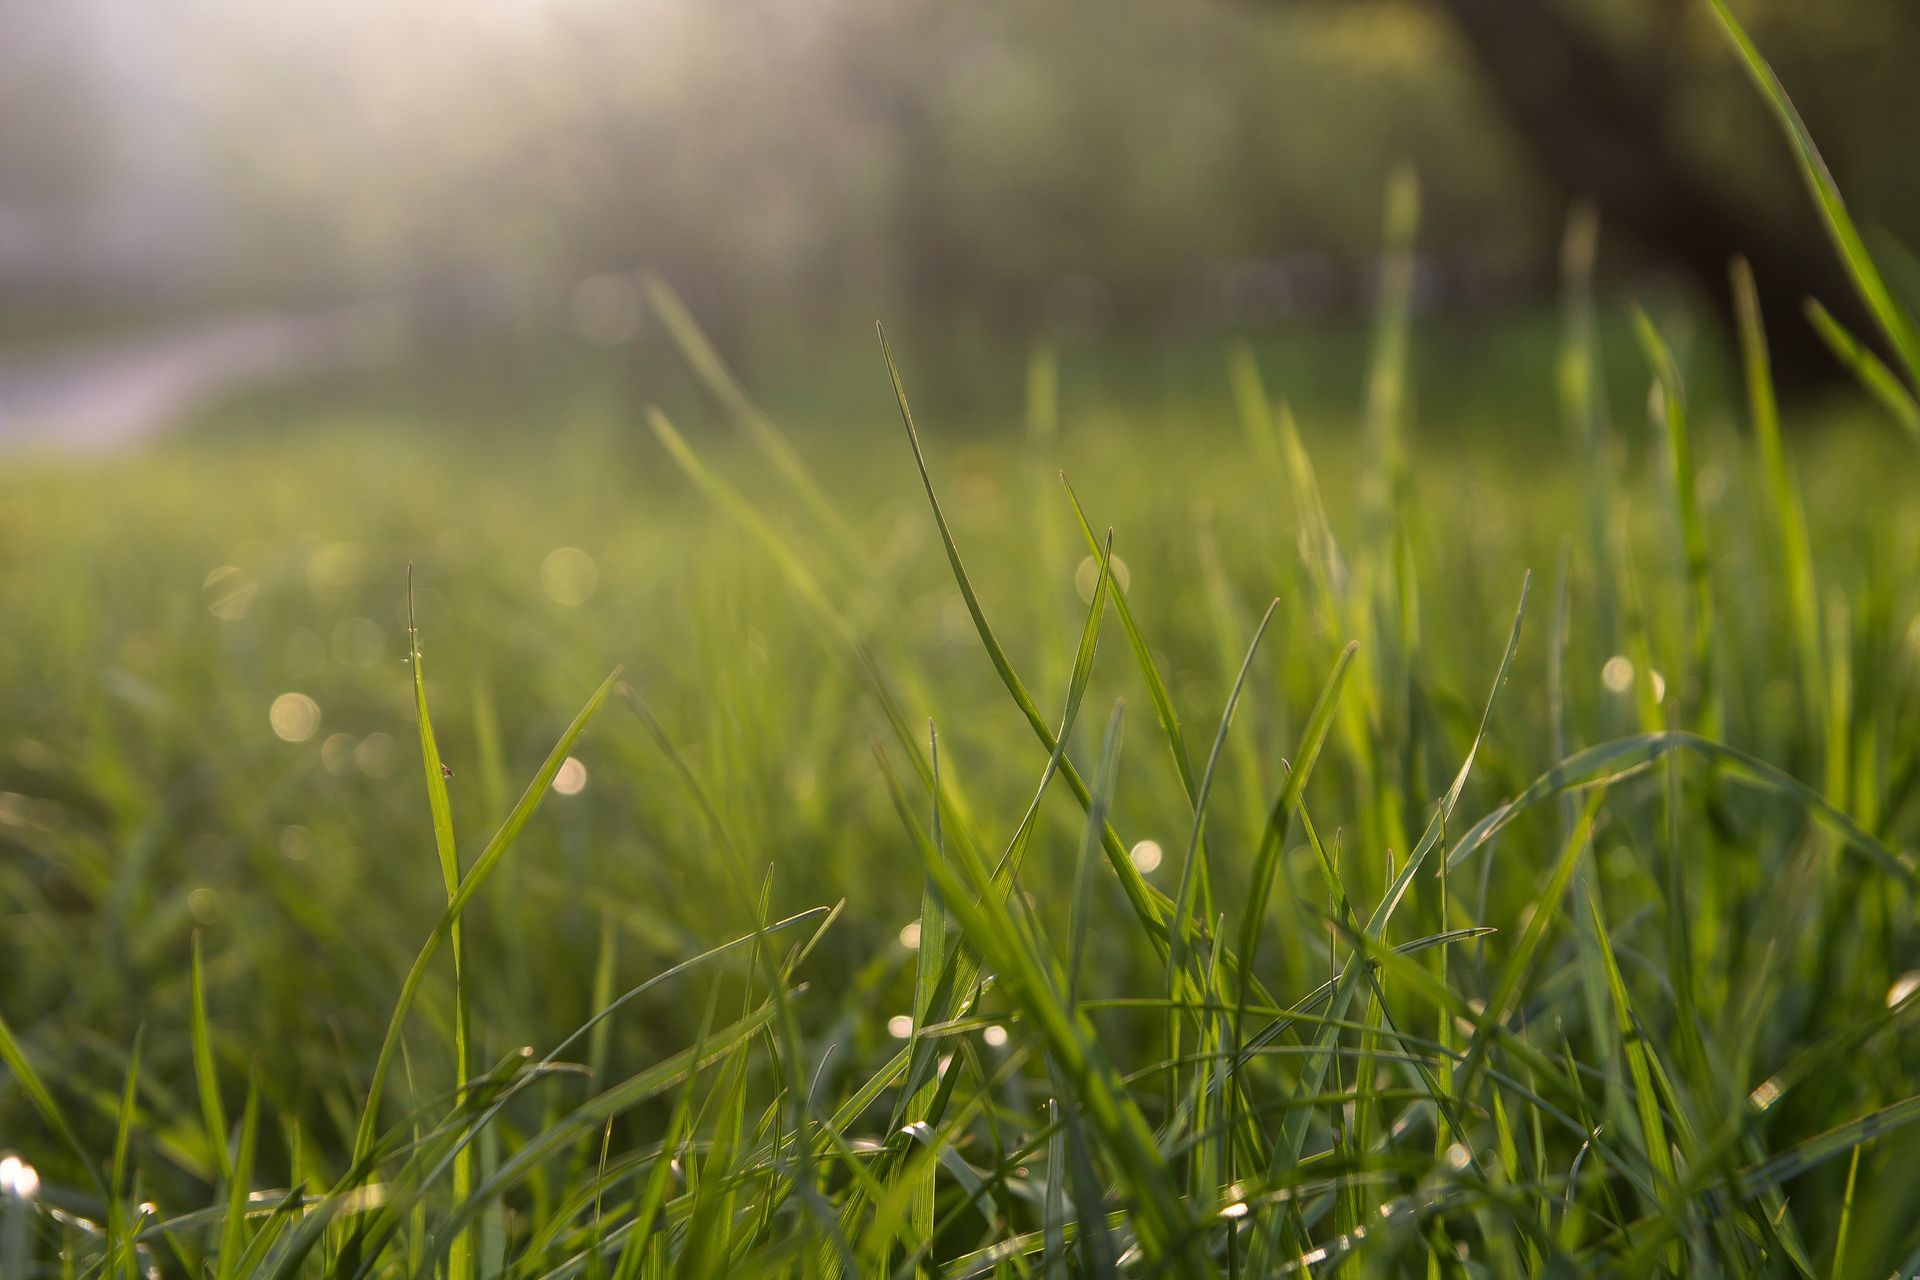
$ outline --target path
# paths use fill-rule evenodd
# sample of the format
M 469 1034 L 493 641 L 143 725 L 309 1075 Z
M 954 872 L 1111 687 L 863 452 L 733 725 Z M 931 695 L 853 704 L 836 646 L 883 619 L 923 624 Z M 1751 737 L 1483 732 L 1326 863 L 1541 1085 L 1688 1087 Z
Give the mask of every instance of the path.
M 157 334 L 19 355 L 0 352 L 0 448 L 45 447 L 82 452 L 106 451 L 150 440 L 212 397 L 247 386 L 367 362 L 389 344 L 396 329 L 390 308 L 360 306 L 313 313 L 244 315 Z

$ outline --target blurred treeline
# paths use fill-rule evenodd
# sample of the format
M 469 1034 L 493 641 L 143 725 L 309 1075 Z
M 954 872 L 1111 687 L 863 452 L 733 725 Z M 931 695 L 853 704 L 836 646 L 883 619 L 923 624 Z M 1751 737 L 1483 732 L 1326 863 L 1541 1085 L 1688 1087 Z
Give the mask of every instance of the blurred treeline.
M 1442 301 L 1525 298 L 1550 291 L 1561 217 L 1581 181 L 1543 163 L 1498 72 L 1465 34 L 1476 16 L 1499 31 L 1499 4 L 1457 0 L 344 0 L 310 6 L 234 0 L 0 0 L 0 307 L 129 308 L 433 294 L 479 310 L 550 304 L 596 273 L 660 270 L 710 318 L 964 311 L 1064 329 L 1142 318 L 1236 325 L 1362 301 L 1388 172 L 1409 163 L 1422 179 L 1425 284 Z M 1646 140 L 1755 225 L 1797 235 L 1805 202 L 1775 134 L 1696 0 L 1500 0 L 1544 7 L 1622 74 L 1623 93 L 1661 133 Z M 1898 229 L 1919 226 L 1920 8 L 1913 0 L 1741 0 L 1738 7 L 1785 78 L 1866 221 Z M 1645 231 L 1606 242 L 1615 270 L 1677 264 Z M 1561 167 L 1621 178 L 1619 158 L 1573 129 Z M 1581 65 L 1544 46 L 1517 61 L 1572 82 Z

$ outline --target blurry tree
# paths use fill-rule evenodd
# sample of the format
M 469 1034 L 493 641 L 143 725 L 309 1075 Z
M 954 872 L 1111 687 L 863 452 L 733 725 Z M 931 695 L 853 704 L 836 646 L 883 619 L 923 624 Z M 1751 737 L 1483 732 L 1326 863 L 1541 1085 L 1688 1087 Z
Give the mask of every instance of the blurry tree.
M 341 0 L 299 7 L 226 0 L 0 2 L 0 283 L 29 272 L 137 296 L 147 276 L 185 277 L 204 302 L 399 293 L 449 300 L 441 315 L 553 313 L 584 276 L 644 267 L 670 275 L 707 322 L 790 335 L 797 319 L 980 312 L 997 327 L 1259 323 L 1302 310 L 1364 305 L 1387 172 L 1411 160 L 1423 180 L 1425 282 L 1441 302 L 1546 291 L 1567 197 L 1593 198 L 1623 244 L 1677 266 L 1719 298 L 1729 252 L 1755 258 L 1775 323 L 1794 322 L 1801 290 L 1844 302 L 1779 142 L 1696 0 L 983 0 L 964 5 L 918 0 Z M 1867 223 L 1920 224 L 1920 170 L 1910 163 L 1920 11 L 1914 0 L 1736 0 L 1793 89 Z M 101 227 L 138 231 L 115 253 L 98 252 Z
M 1777 366 L 1790 375 L 1833 368 L 1798 315 L 1800 300 L 1812 294 L 1845 313 L 1853 309 L 1853 296 L 1804 199 L 1780 190 L 1788 166 L 1743 85 L 1727 85 L 1732 61 L 1695 0 L 1433 0 L 1450 16 L 1516 136 L 1539 171 L 1569 197 L 1590 200 L 1611 223 L 1692 278 L 1707 296 L 1726 304 L 1727 262 L 1737 253 L 1750 258 L 1757 273 Z M 1917 105 L 1911 74 L 1920 50 L 1920 7 L 1909 0 L 1840 0 L 1815 6 L 1777 0 L 1752 7 L 1758 34 L 1848 184 L 1858 179 L 1872 196 L 1903 195 L 1912 209 L 1912 165 L 1904 165 L 1907 191 L 1872 191 L 1871 160 L 1859 153 L 1877 141 L 1892 155 L 1909 149 Z M 1776 181 L 1756 181 L 1756 168 Z

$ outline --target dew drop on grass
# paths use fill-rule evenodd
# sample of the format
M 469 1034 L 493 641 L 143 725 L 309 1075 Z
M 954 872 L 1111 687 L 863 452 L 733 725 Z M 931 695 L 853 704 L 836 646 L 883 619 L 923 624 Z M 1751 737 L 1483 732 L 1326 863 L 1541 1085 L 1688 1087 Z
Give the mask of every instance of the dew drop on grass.
M 1889 1008 L 1896 1007 L 1920 989 L 1920 971 L 1908 971 L 1901 974 L 1892 985 L 1887 993 L 1886 1004 Z
M 909 950 L 918 950 L 921 943 L 921 923 L 917 920 L 909 922 L 900 929 L 898 937 L 902 946 Z
M 1160 866 L 1164 856 L 1162 848 L 1158 842 L 1148 839 L 1137 842 L 1132 848 L 1129 857 L 1135 868 L 1143 874 L 1150 874 Z
M 587 786 L 588 774 L 586 766 L 577 757 L 568 756 L 556 773 L 552 785 L 552 790 L 561 795 L 570 796 L 579 794 Z
M 40 1178 L 33 1166 L 13 1154 L 0 1159 L 0 1194 L 24 1200 L 34 1199 L 40 1187 Z
M 889 1034 L 896 1039 L 905 1039 L 911 1037 L 913 1030 L 913 1018 L 909 1015 L 902 1014 L 890 1017 L 887 1024 Z

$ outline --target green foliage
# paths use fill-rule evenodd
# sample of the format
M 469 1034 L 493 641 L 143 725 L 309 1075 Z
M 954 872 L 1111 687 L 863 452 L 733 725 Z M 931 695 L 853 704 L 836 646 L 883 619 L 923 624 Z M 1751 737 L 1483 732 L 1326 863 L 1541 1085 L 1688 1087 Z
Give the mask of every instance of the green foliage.
M 905 438 L 864 425 L 803 441 L 752 400 L 665 286 L 652 299 L 723 418 L 645 416 L 604 407 L 562 441 L 311 433 L 263 455 L 217 438 L 82 472 L 33 463 L 0 488 L 0 522 L 25 554 L 0 560 L 7 756 L 0 766 L 0 886 L 7 903 L 0 1010 L 0 1259 L 10 1275 L 644 1277 L 1662 1273 L 1887 1275 L 1920 1260 L 1914 846 L 1920 835 L 1920 556 L 1904 436 L 1841 432 L 1790 457 L 1749 279 L 1736 270 L 1749 436 L 1719 416 L 1671 326 L 1637 318 L 1653 395 L 1649 428 L 1613 429 L 1583 277 L 1592 228 L 1574 223 L 1562 392 L 1571 468 L 1533 435 L 1467 451 L 1416 429 L 1406 289 L 1388 290 L 1358 430 L 1309 438 L 1246 347 L 1220 373 L 1235 421 L 1077 423 L 1061 360 L 1034 358 L 1026 439 L 953 448 L 908 410 L 908 376 L 881 345 Z M 401 736 L 418 739 L 427 804 L 393 759 Z M 1394 199 L 1395 256 L 1411 253 L 1412 189 Z M 1215 725 L 1202 761 L 1181 725 Z M 1549 607 L 1529 570 L 1558 563 Z M 593 690 L 569 722 L 541 710 Z M 1122 732 L 1139 697 L 1155 724 Z

